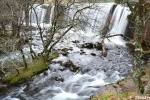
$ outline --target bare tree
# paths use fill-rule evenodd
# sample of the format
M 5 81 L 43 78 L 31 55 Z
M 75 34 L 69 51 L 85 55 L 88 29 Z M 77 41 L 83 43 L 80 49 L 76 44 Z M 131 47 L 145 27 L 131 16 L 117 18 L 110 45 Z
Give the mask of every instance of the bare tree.
M 41 54 L 44 55 L 45 59 L 47 59 L 53 48 L 61 39 L 63 37 L 73 28 L 80 24 L 81 24 L 82 20 L 79 17 L 81 12 L 86 9 L 90 8 L 93 5 L 89 5 L 76 10 L 76 11 L 72 16 L 68 16 L 66 13 L 66 11 L 71 9 L 71 7 L 77 3 L 79 6 L 79 2 L 77 2 L 74 0 L 56 0 L 53 2 L 54 10 L 54 14 L 49 32 L 46 38 L 46 40 L 44 40 L 42 28 L 40 26 L 38 22 L 38 19 L 37 21 L 37 25 L 39 29 L 40 32 L 39 32 L 41 40 L 42 40 L 43 47 L 44 49 Z M 65 16 L 67 16 L 70 17 L 66 20 L 64 17 Z M 36 14 L 34 7 L 33 9 Z

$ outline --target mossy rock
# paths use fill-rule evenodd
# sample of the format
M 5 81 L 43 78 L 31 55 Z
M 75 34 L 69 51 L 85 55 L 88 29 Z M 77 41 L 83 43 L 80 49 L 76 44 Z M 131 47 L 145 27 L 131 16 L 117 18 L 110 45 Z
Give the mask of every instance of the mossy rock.
M 54 52 L 54 53 L 49 54 L 48 61 L 50 61 L 57 58 L 58 56 L 59 58 L 59 53 L 58 52 Z
M 17 71 L 10 74 L 5 77 L 3 81 L 8 84 L 12 85 L 16 85 L 21 83 L 24 82 L 24 81 L 29 79 L 35 75 L 36 75 L 48 69 L 48 62 L 45 61 L 44 58 L 41 57 L 41 58 L 33 60 L 29 65 L 28 63 L 28 68 L 22 68 L 18 69 L 19 73 Z

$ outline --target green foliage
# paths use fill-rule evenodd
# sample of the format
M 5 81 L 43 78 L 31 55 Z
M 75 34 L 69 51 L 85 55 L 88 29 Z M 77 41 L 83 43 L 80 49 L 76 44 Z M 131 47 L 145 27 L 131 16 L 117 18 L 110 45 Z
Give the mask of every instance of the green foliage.
M 49 54 L 49 56 L 47 60 L 50 61 L 53 59 L 57 58 L 58 56 L 59 58 L 59 53 L 57 52 L 53 52 L 55 53 Z
M 103 96 L 95 98 L 91 98 L 90 100 L 108 100 L 108 99 L 112 98 L 112 100 L 127 100 L 124 98 L 129 98 L 130 95 L 126 93 L 124 94 L 104 94 Z M 98 99 L 98 98 L 99 98 L 100 99 Z
M 114 95 L 110 94 L 106 94 L 102 96 L 100 100 L 107 100 Z
M 119 100 L 123 100 L 123 98 L 128 98 L 129 96 L 129 94 L 119 94 L 117 95 L 119 99 Z
M 99 100 L 96 98 L 92 98 L 89 100 Z

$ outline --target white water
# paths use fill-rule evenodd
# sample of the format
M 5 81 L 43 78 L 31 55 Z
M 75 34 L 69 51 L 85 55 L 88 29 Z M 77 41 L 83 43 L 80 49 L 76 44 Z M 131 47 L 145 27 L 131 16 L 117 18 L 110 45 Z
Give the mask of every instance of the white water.
M 28 8 L 30 9 L 29 14 L 29 22 L 31 26 L 38 27 L 39 26 L 43 28 L 49 28 L 51 26 L 54 10 L 54 6 L 52 6 L 50 12 L 51 10 L 49 17 L 49 23 L 45 23 L 45 19 L 47 11 L 48 6 L 51 6 L 49 4 L 37 5 L 39 4 L 34 4 L 32 8 Z M 23 21 L 25 16 L 24 14 L 24 12 L 22 17 Z M 24 25 L 27 25 L 25 23 L 24 21 Z
M 49 23 L 49 27 L 53 26 L 52 25 L 52 21 L 53 19 L 55 6 L 52 6 L 50 14 Z
M 45 16 L 46 12 L 46 9 L 42 8 L 41 9 L 42 5 L 34 5 L 33 8 L 29 11 L 30 15 L 29 13 L 30 17 L 30 20 L 32 25 L 33 25 L 36 24 L 34 25 L 38 24 L 42 24 L 44 21 Z
M 97 4 L 97 10 L 92 9 L 86 10 L 82 13 L 85 16 L 87 16 L 88 23 L 91 23 L 85 27 L 85 31 L 81 30 L 77 32 L 75 29 L 70 31 L 62 40 L 63 42 L 58 43 L 55 48 L 56 50 L 59 49 L 72 47 L 74 49 L 68 51 L 68 57 L 60 55 L 60 57 L 54 60 L 52 64 L 49 65 L 49 70 L 45 71 L 46 75 L 43 73 L 34 77 L 32 81 L 27 85 L 24 86 L 20 89 L 16 91 L 12 92 L 5 98 L 2 100 L 22 100 L 18 98 L 24 98 L 30 100 L 87 100 L 99 87 L 109 83 L 113 83 L 120 79 L 124 78 L 128 72 L 132 65 L 131 61 L 132 61 L 131 56 L 127 53 L 126 49 L 115 49 L 115 47 L 110 47 L 108 51 L 108 57 L 101 57 L 101 51 L 93 49 L 80 48 L 80 45 L 86 42 L 88 43 L 90 42 L 94 43 L 99 42 L 99 33 L 105 23 L 110 10 L 113 4 Z M 128 12 L 127 8 L 123 7 L 119 5 L 115 10 L 112 19 L 111 23 L 114 23 L 110 27 L 111 29 L 109 33 L 112 34 L 119 34 L 124 32 L 127 22 L 126 19 Z M 58 63 L 54 63 L 60 61 L 63 63 L 69 61 L 70 59 L 73 63 L 81 68 L 79 72 L 77 73 L 72 72 L 68 69 L 61 71 L 60 70 L 63 66 Z M 36 11 L 40 19 L 38 19 L 40 23 L 44 23 L 45 9 L 43 12 L 41 7 L 37 7 Z M 117 41 L 117 44 L 124 44 L 120 38 L 118 40 L 115 38 L 113 42 Z M 52 20 L 53 12 L 54 7 L 52 7 L 50 18 L 50 25 Z M 37 52 L 43 48 L 39 45 L 34 48 Z M 65 79 L 63 82 L 54 80 L 56 77 Z M 41 44 L 35 36 L 33 42 Z M 79 40 L 80 42 L 79 44 L 75 44 L 71 41 L 75 40 Z M 34 19 L 36 14 L 33 14 L 33 25 L 36 21 Z M 85 54 L 80 54 L 81 50 L 85 50 Z M 95 53 L 97 55 L 92 57 L 91 53 Z M 77 11 L 74 7 L 72 11 Z M 70 11 L 70 16 L 74 13 Z M 36 33 L 36 37 L 39 32 Z M 29 88 L 26 90 L 24 89 Z
M 111 35 L 124 34 L 128 23 L 127 18 L 127 16 L 131 13 L 128 7 L 125 7 L 121 5 L 117 5 L 117 6 L 113 14 L 110 24 L 109 29 L 110 27 L 110 30 L 108 34 L 111 36 Z M 120 45 L 125 46 L 126 40 L 125 42 L 121 36 L 117 36 L 109 38 L 109 42 L 108 40 L 104 41 L 108 43 L 108 42 L 112 44 L 113 43 L 117 45 Z
M 80 16 L 81 20 L 83 18 L 86 22 L 86 24 L 84 26 L 85 30 L 84 33 L 89 33 L 93 34 L 93 33 L 95 34 L 100 33 L 104 26 L 110 11 L 114 3 L 96 3 L 98 4 L 94 4 L 94 6 L 84 10 L 80 13 L 81 17 Z M 88 6 L 88 4 L 82 4 L 82 7 L 81 5 L 77 6 L 72 6 L 70 10 L 69 11 L 69 17 L 71 17 L 72 18 L 74 14 L 77 10 L 82 8 L 83 7 Z

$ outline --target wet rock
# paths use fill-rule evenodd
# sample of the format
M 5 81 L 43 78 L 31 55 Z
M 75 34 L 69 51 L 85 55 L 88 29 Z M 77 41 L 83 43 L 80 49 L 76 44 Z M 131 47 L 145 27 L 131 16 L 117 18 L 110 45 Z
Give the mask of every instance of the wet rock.
M 70 71 L 76 72 L 79 68 L 78 66 L 74 65 L 73 64 L 70 68 Z
M 59 81 L 63 82 L 64 80 L 64 78 L 60 77 L 55 77 L 56 82 L 57 81 Z
M 63 66 L 68 67 L 72 66 L 73 63 L 69 60 L 69 61 L 64 63 Z
M 3 85 L 0 84 L 0 95 L 6 95 L 8 91 L 7 86 Z
M 64 67 L 60 67 L 59 70 L 62 71 L 66 70 L 66 68 Z
M 25 94 L 21 94 L 15 97 L 18 98 L 21 100 L 28 100 Z
M 87 53 L 83 51 L 85 50 L 80 50 L 80 53 L 81 55 Z
M 69 61 L 63 64 L 63 66 L 64 66 L 70 69 L 70 71 L 76 72 L 79 68 L 79 67 L 75 65 L 72 61 L 69 60 Z
M 102 43 L 97 42 L 96 47 L 97 50 L 102 50 Z
M 81 43 L 77 40 L 73 41 L 72 42 L 76 44 L 77 43 Z
M 96 47 L 96 45 L 91 43 L 86 43 L 82 45 L 81 48 L 94 49 L 92 48 Z
M 90 43 L 86 43 L 81 45 L 81 48 L 85 48 L 90 49 L 96 48 L 98 50 L 102 50 L 102 43 L 97 42 L 96 44 Z M 106 49 L 107 51 L 107 48 Z
M 66 52 L 70 49 L 67 48 L 63 48 L 62 50 L 61 48 L 61 51 Z
M 83 74 L 87 73 L 92 69 L 86 68 L 82 69 L 81 70 L 82 75 Z
M 31 37 L 27 38 L 30 40 L 33 40 L 33 38 Z
M 92 56 L 96 56 L 96 54 L 95 53 L 91 53 Z
M 46 76 L 48 75 L 48 72 L 46 71 L 42 73 Z
M 73 51 L 73 48 L 71 47 L 68 49 L 71 51 Z
M 68 56 L 68 52 L 62 52 L 61 54 L 64 56 Z

